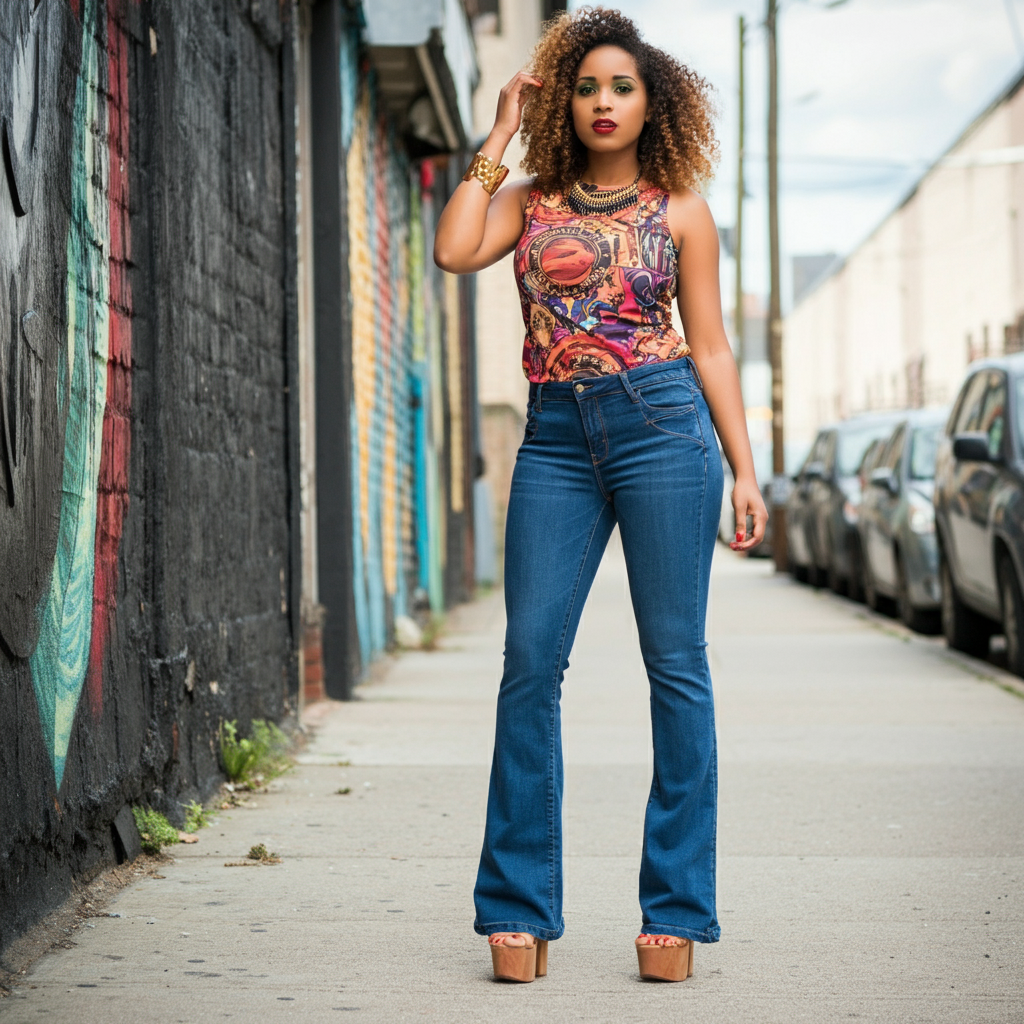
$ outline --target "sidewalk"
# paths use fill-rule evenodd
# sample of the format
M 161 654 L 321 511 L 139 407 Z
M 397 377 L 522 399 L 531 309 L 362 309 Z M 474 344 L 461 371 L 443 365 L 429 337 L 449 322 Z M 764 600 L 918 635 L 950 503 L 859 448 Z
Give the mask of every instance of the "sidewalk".
M 501 668 L 503 612 L 499 594 L 456 611 L 438 651 L 403 654 L 351 704 L 316 707 L 317 735 L 298 767 L 253 809 L 224 812 L 193 847 L 177 847 L 163 879 L 144 879 L 122 892 L 105 917 L 75 935 L 76 947 L 40 959 L 15 994 L 0 1004 L 2 1024 L 83 1018 L 137 1024 L 220 1021 L 533 1022 L 784 1024 L 860 1021 L 1020 1024 L 1024 1014 L 1024 700 L 981 679 L 935 644 L 906 642 L 873 624 L 856 606 L 772 576 L 770 563 L 716 553 L 710 629 L 720 737 L 719 903 L 722 942 L 697 948 L 694 978 L 682 985 L 640 984 L 632 944 L 640 925 L 636 894 L 642 819 L 650 773 L 647 687 L 632 625 L 621 555 L 613 540 L 588 605 L 564 689 L 566 936 L 551 947 L 549 976 L 525 987 L 492 983 L 486 943 L 472 932 L 472 888 L 482 829 L 495 696 Z M 259 841 L 284 858 L 277 867 L 225 868 Z

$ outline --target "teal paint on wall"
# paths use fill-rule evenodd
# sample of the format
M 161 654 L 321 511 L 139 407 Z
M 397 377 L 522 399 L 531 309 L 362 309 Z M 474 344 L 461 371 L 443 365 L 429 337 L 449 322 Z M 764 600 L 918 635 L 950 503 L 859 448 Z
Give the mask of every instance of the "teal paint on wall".
M 88 667 L 92 626 L 98 484 L 106 390 L 109 337 L 108 317 L 109 233 L 106 188 L 108 173 L 104 104 L 102 100 L 104 65 L 97 42 L 105 12 L 96 0 L 85 0 L 83 7 L 83 50 L 75 97 L 71 186 L 72 212 L 68 243 L 68 319 L 67 362 L 70 378 L 59 539 L 50 587 L 40 603 L 40 640 L 30 659 L 34 691 L 57 787 L 62 783 L 70 733 Z

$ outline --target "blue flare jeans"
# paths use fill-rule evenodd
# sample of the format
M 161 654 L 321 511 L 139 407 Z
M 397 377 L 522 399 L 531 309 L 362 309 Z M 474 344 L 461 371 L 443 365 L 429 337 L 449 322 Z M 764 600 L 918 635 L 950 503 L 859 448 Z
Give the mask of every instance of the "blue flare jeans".
M 717 769 L 713 696 L 706 651 L 705 626 L 710 570 L 721 504 L 723 473 L 714 432 L 695 367 L 687 357 L 577 381 L 531 385 L 525 436 L 516 458 L 506 524 L 505 579 L 507 630 L 483 848 L 474 891 L 477 933 L 524 932 L 549 941 L 563 935 L 561 810 L 563 783 L 560 716 L 561 685 L 582 610 L 613 527 L 618 523 L 642 652 L 649 679 L 654 766 L 645 822 L 639 889 L 643 933 L 673 935 L 705 943 L 719 940 L 715 901 Z

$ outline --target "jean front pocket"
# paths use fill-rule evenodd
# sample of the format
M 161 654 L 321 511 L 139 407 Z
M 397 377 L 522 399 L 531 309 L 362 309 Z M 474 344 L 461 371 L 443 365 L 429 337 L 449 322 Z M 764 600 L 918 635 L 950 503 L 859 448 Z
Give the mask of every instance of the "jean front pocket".
M 654 428 L 675 436 L 688 437 L 703 444 L 703 435 L 692 389 L 684 379 L 656 382 L 636 389 L 640 409 L 646 422 Z

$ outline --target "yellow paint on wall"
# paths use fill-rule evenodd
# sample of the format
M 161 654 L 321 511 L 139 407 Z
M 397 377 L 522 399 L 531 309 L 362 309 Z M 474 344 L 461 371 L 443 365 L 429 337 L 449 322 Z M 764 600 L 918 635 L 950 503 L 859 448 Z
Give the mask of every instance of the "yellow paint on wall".
M 348 209 L 350 285 L 352 306 L 352 359 L 355 423 L 358 459 L 359 503 L 359 529 L 364 553 L 368 551 L 370 539 L 369 484 L 370 452 L 370 433 L 374 400 L 375 365 L 373 279 L 366 197 L 370 126 L 369 91 L 364 90 L 355 113 L 353 134 L 346 160 Z

